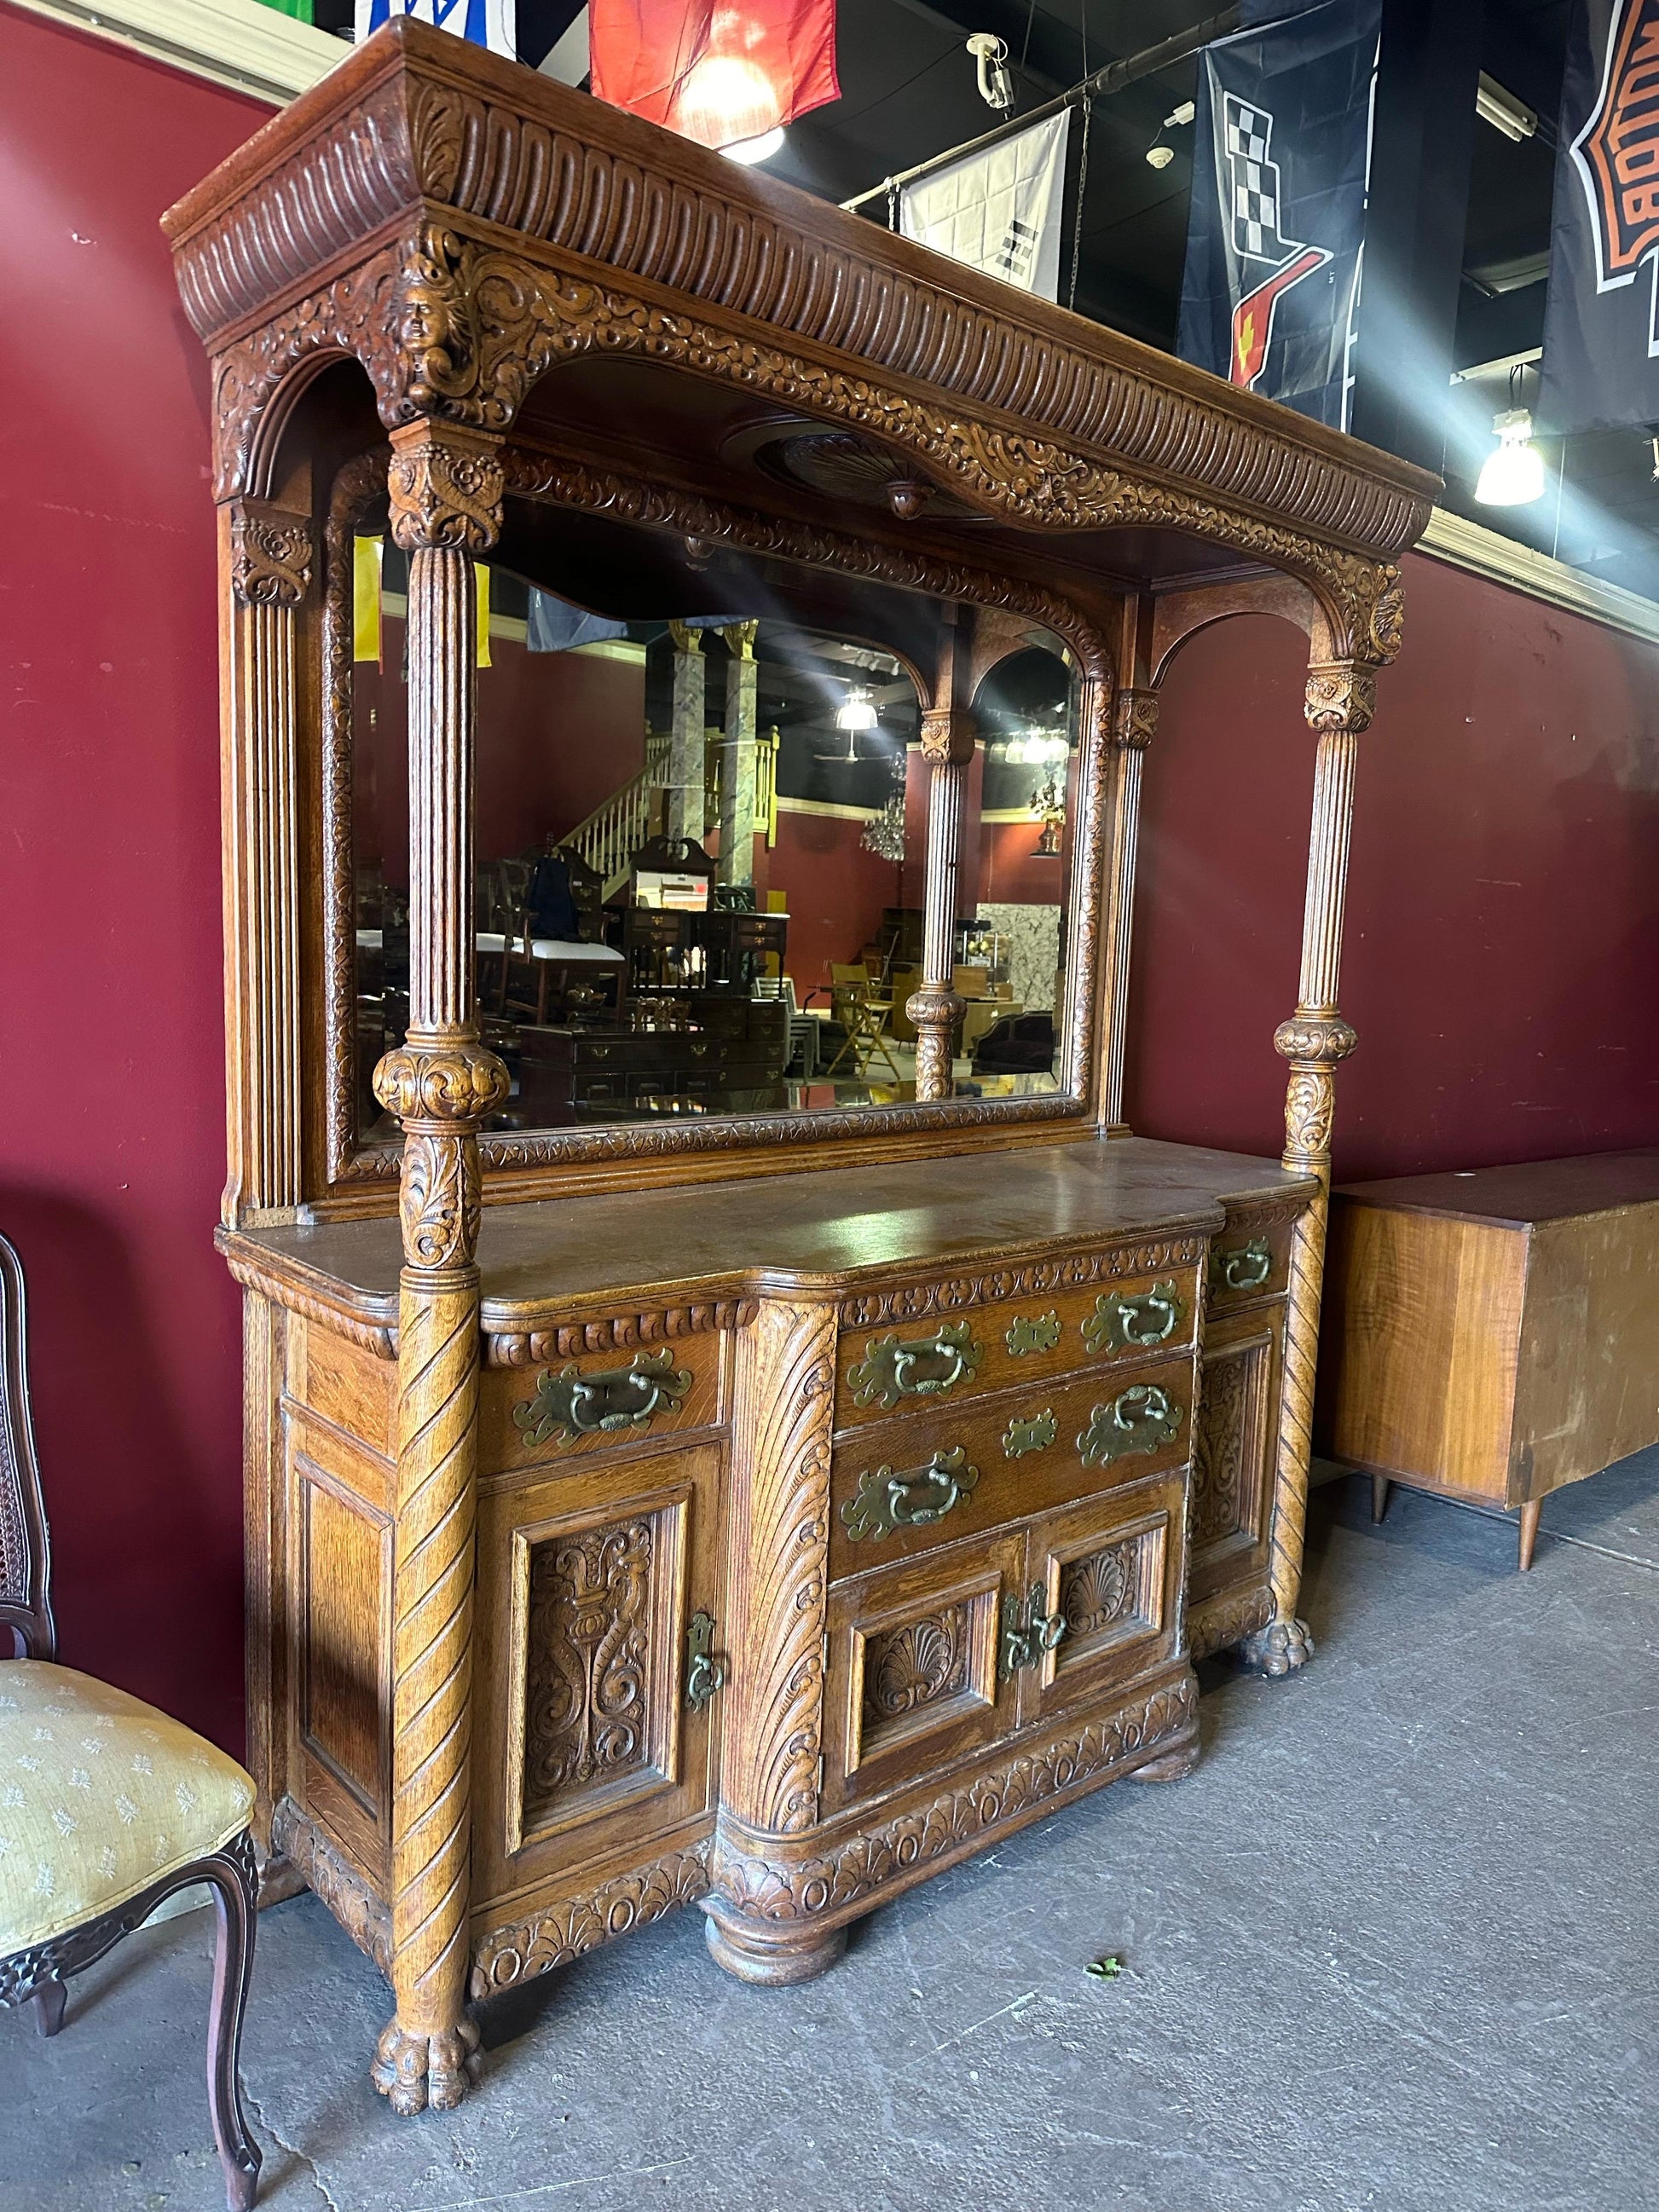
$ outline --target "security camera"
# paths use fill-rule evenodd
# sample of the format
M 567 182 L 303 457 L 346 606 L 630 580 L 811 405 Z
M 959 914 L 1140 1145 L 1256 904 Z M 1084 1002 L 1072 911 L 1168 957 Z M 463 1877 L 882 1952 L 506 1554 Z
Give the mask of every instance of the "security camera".
M 968 51 L 976 58 L 979 94 L 994 110 L 1006 111 L 1013 105 L 1013 88 L 1006 64 L 1007 48 L 1005 41 L 995 33 L 981 32 L 970 34 L 966 41 Z

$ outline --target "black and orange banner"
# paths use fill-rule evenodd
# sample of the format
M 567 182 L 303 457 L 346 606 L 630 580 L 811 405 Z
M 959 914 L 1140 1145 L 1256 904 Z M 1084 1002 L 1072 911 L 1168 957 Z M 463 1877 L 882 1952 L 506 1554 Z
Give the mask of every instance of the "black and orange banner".
M 1184 358 L 1335 428 L 1346 428 L 1353 382 L 1381 0 L 1325 0 L 1279 20 L 1262 23 L 1261 15 L 1283 9 L 1258 8 L 1255 25 L 1204 49 L 1200 73 L 1192 197 L 1177 352 Z
M 1542 416 L 1549 430 L 1567 433 L 1601 427 L 1659 422 L 1659 0 L 1580 0 L 1571 25 L 1565 57 L 1544 351 Z

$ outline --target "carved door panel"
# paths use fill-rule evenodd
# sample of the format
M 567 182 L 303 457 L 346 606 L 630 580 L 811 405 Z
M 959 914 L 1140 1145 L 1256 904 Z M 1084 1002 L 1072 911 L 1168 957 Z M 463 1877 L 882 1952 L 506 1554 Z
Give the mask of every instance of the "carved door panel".
M 985 1747 L 1014 1729 L 1018 1716 L 1018 1690 L 999 1668 L 999 1638 L 1005 1601 L 1020 1589 L 1025 1552 L 1024 1534 L 1014 1532 L 891 1565 L 833 1587 L 830 1596 L 823 1790 L 825 1812 L 872 1797 Z
M 1079 1699 L 1097 1700 L 1175 1658 L 1181 1649 L 1186 1474 L 1178 1472 L 1145 1479 L 1044 1516 L 1031 1523 L 1027 1573 L 1024 1665 L 1020 1669 L 1023 1723 L 1040 1721 Z
M 1264 1583 L 1267 1571 L 1267 1512 L 1271 1497 L 1280 1384 L 1284 1308 L 1278 1305 L 1211 1317 L 1206 1324 L 1199 1403 L 1193 1438 L 1190 1599 L 1196 1603 L 1232 1586 Z
M 696 1822 L 712 1805 L 717 1700 L 708 1657 L 720 1649 L 719 1621 L 706 1638 L 702 1625 L 718 1608 L 720 1447 L 710 1443 L 534 1481 L 490 1486 L 480 1500 L 478 1571 L 479 1728 L 474 1747 L 476 1885 L 480 1901 L 607 1852 L 639 1848 Z

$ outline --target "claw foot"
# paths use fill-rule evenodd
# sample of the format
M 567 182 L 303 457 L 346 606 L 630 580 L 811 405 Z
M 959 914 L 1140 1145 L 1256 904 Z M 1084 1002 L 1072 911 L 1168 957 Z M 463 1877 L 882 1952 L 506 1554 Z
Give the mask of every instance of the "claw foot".
M 482 2067 L 477 2025 L 464 2015 L 454 2030 L 429 2036 L 404 2030 L 395 2020 L 381 2033 L 371 2075 L 375 2087 L 386 2097 L 393 2111 L 403 2116 L 413 2116 L 424 2109 L 449 2110 L 459 2105 L 479 2076 Z
M 1275 1620 L 1247 1638 L 1240 1649 L 1245 1664 L 1269 1678 L 1279 1678 L 1305 1665 L 1314 1654 L 1315 1645 L 1306 1625 L 1296 1618 Z

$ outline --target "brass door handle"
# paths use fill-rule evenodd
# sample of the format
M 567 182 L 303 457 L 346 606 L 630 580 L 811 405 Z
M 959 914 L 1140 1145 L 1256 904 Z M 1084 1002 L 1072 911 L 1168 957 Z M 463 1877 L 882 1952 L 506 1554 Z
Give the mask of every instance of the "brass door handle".
M 1088 1426 L 1077 1437 L 1077 1448 L 1085 1467 L 1103 1466 L 1123 1456 L 1152 1452 L 1177 1434 L 1183 1417 L 1182 1410 L 1161 1387 L 1139 1384 L 1124 1390 L 1111 1402 L 1094 1407 Z
M 1212 1251 L 1209 1263 L 1212 1288 L 1238 1292 L 1263 1286 L 1271 1274 L 1273 1257 L 1271 1244 L 1266 1237 L 1254 1237 L 1240 1246 Z
M 847 1378 L 854 1406 L 863 1407 L 876 1402 L 889 1410 L 906 1396 L 941 1395 L 977 1370 L 983 1352 L 967 1322 L 949 1322 L 924 1340 L 901 1340 L 895 1333 L 868 1341 L 863 1360 L 848 1370 Z
M 533 1445 L 629 1427 L 647 1427 L 658 1413 L 678 1403 L 690 1388 L 692 1377 L 688 1370 L 675 1369 L 673 1351 L 666 1347 L 658 1353 L 637 1353 L 626 1368 L 583 1374 L 574 1363 L 555 1375 L 549 1370 L 541 1370 L 534 1396 L 514 1408 L 514 1423 Z
M 969 1496 L 979 1480 L 979 1470 L 968 1462 L 964 1447 L 935 1452 L 925 1467 L 897 1473 L 888 1464 L 860 1474 L 857 1493 L 841 1508 L 843 1524 L 851 1540 L 884 1537 L 902 1528 L 929 1525 L 943 1519 Z
M 1012 1594 L 1004 1599 L 999 1662 L 999 1679 L 1006 1681 L 1016 1672 L 1036 1666 L 1059 1645 L 1067 1629 L 1064 1614 L 1045 1615 L 1042 1609 L 1045 1597 L 1044 1584 L 1034 1582 L 1024 1599 Z
M 686 1630 L 687 1657 L 684 1683 L 684 1700 L 689 1710 L 702 1711 L 726 1683 L 725 1660 L 714 1655 L 712 1648 L 714 1623 L 711 1615 L 701 1610 L 692 1615 Z
M 1168 1280 L 1139 1294 L 1112 1293 L 1100 1297 L 1092 1313 L 1081 1324 L 1086 1348 L 1091 1356 L 1121 1349 L 1152 1347 L 1169 1340 L 1185 1316 L 1186 1307 L 1174 1280 Z

